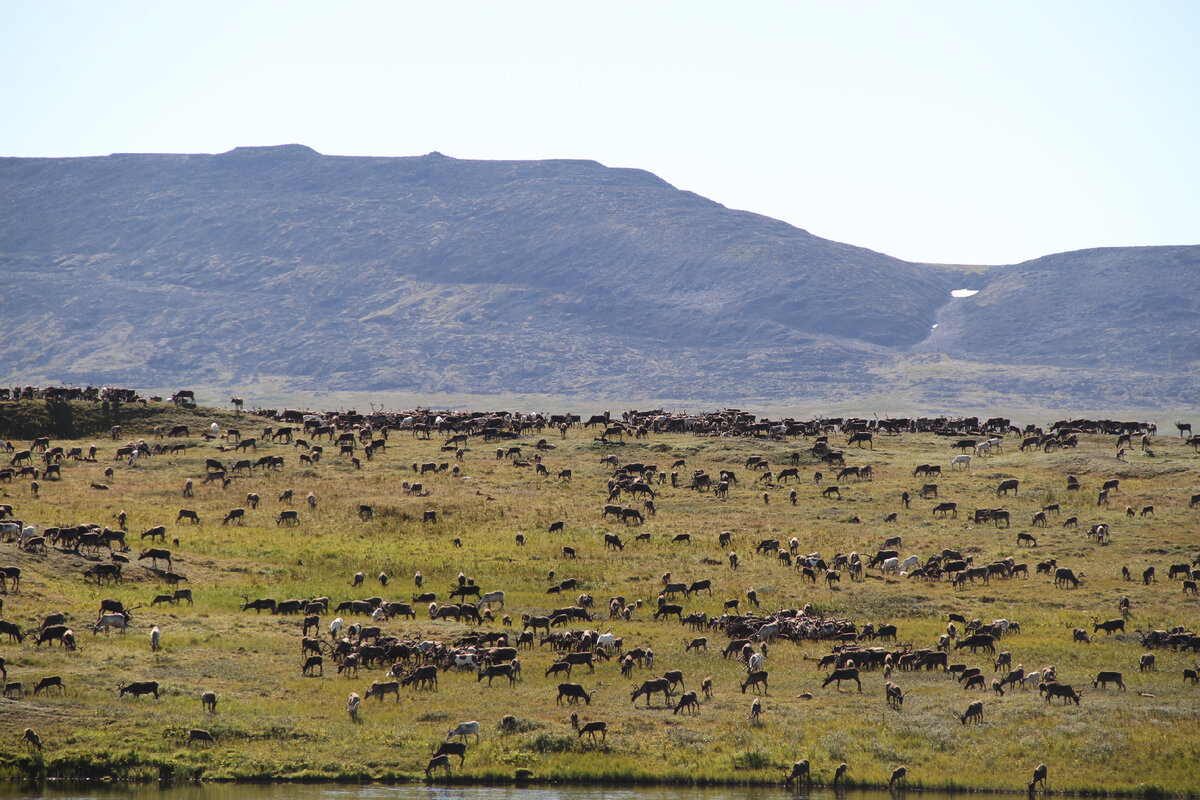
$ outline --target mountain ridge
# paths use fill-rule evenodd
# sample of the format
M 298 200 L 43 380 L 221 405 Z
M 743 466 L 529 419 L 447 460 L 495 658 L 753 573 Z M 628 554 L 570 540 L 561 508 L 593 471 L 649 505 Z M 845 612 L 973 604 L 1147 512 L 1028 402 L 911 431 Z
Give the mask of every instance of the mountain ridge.
M 122 382 L 150 387 L 197 383 L 238 389 L 272 376 L 290 376 L 295 387 L 479 394 L 618 395 L 725 403 L 751 397 L 803 400 L 834 393 L 881 394 L 906 381 L 917 403 L 923 394 L 902 372 L 912 359 L 942 354 L 950 364 L 988 364 L 1019 395 L 1023 381 L 1055 382 L 1054 371 L 1084 365 L 1105 370 L 1157 404 L 1200 401 L 1188 378 L 1200 345 L 1200 247 L 1102 248 L 965 271 L 946 266 L 913 263 L 822 237 L 753 212 L 732 210 L 639 169 L 612 169 L 588 160 L 470 161 L 434 154 L 397 158 L 322 155 L 303 145 L 237 148 L 222 154 L 129 154 L 73 159 L 0 159 L 0 266 L 9 281 L 10 332 L 0 340 L 0 381 Z M 1125 402 L 1129 389 L 1063 388 L 1063 404 Z M 996 391 L 993 383 L 955 365 L 932 378 L 936 385 L 962 380 L 969 393 Z M 948 293 L 966 283 L 982 291 L 970 299 L 952 299 Z

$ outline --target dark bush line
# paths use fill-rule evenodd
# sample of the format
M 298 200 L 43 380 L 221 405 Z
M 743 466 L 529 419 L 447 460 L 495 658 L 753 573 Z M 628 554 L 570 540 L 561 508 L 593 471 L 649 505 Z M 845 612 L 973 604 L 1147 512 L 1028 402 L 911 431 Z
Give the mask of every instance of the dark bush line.
M 183 422 L 192 425 L 217 421 L 224 427 L 236 419 L 232 414 L 205 407 L 178 407 L 168 403 L 131 404 L 81 401 L 47 400 L 0 401 L 0 439 L 29 440 L 41 436 L 49 436 L 56 439 L 71 439 L 107 435 L 113 425 L 122 425 L 122 439 L 150 436 L 155 426 Z

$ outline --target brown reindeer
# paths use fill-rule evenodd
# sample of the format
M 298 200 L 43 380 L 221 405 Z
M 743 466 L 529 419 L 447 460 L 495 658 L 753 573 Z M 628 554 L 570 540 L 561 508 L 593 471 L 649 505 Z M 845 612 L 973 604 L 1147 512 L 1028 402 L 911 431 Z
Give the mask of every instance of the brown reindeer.
M 790 786 L 800 779 L 804 779 L 807 785 L 811 787 L 812 781 L 810 767 L 810 763 L 808 759 L 801 759 L 794 764 L 790 773 L 785 779 L 785 786 Z
M 826 687 L 831 683 L 836 681 L 839 690 L 841 680 L 854 680 L 860 693 L 862 690 L 858 667 L 846 667 L 846 668 L 834 669 L 822 684 L 822 688 Z

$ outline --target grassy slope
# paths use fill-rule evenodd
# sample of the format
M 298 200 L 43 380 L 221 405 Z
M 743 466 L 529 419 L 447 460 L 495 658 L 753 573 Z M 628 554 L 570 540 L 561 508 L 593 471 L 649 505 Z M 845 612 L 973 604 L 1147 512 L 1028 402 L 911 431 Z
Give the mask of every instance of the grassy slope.
M 198 476 L 217 445 L 193 439 L 186 454 L 144 460 L 137 469 L 110 461 L 114 443 L 101 438 L 99 464 L 66 464 L 62 481 L 42 481 L 41 498 L 30 498 L 27 483 L 0 484 L 21 517 L 41 525 L 110 521 L 119 508 L 128 511 L 132 533 L 167 523 L 178 570 L 190 576 L 196 606 L 149 608 L 160 587 L 148 570 L 130 566 L 130 582 L 100 589 L 79 579 L 87 561 L 68 554 L 27 555 L 4 543 L 0 560 L 24 569 L 22 592 L 4 597 L 4 617 L 29 629 L 51 610 L 71 613 L 80 651 L 0 643 L 11 679 L 31 685 L 44 675 L 63 675 L 66 695 L 0 701 L 9 731 L 35 727 L 47 745 L 41 759 L 30 759 L 14 736 L 0 737 L 0 758 L 13 771 L 221 777 L 396 776 L 420 774 L 432 746 L 458 721 L 478 718 L 485 733 L 460 774 L 478 779 L 508 777 L 522 767 L 543 778 L 777 781 L 777 767 L 806 756 L 823 779 L 844 759 L 855 782 L 882 783 L 895 765 L 905 762 L 914 785 L 1018 789 L 1038 760 L 1048 763 L 1054 789 L 1196 791 L 1200 690 L 1179 680 L 1197 656 L 1160 650 L 1158 672 L 1138 674 L 1140 649 L 1131 635 L 1072 646 L 1070 628 L 1114 616 L 1122 592 L 1133 600 L 1130 628 L 1197 627 L 1197 603 L 1166 578 L 1167 565 L 1192 557 L 1197 543 L 1186 499 L 1197 490 L 1200 457 L 1174 439 L 1155 440 L 1157 458 L 1115 462 L 1111 440 L 1086 437 L 1077 452 L 998 455 L 968 475 L 945 475 L 941 493 L 964 508 L 996 505 L 993 487 L 1005 476 L 1023 479 L 1010 530 L 930 518 L 928 501 L 916 501 L 895 526 L 882 525 L 918 462 L 949 462 L 947 442 L 923 435 L 881 440 L 874 451 L 852 452 L 848 463 L 874 465 L 874 482 L 843 484 L 843 501 L 826 500 L 806 481 L 793 508 L 783 487 L 765 505 L 741 462 L 754 453 L 776 462 L 802 445 L 665 435 L 606 449 L 578 430 L 544 458 L 551 472 L 570 466 L 576 479 L 567 485 L 495 459 L 494 447 L 473 439 L 460 476 L 425 477 L 429 498 L 406 497 L 398 488 L 413 461 L 446 460 L 438 445 L 394 433 L 387 452 L 355 472 L 344 459 L 327 458 L 314 469 L 300 469 L 295 451 L 281 444 L 261 449 L 287 458 L 285 471 L 239 480 L 227 491 L 199 485 L 192 501 L 178 496 L 185 478 Z M 712 633 L 709 654 L 684 654 L 689 633 L 673 623 L 649 621 L 649 608 L 611 627 L 629 646 L 653 645 L 657 672 L 679 667 L 691 689 L 710 674 L 717 693 L 695 718 L 629 704 L 629 685 L 613 662 L 572 676 L 598 696 L 579 716 L 609 721 L 609 740 L 595 746 L 575 738 L 543 672 L 552 659 L 547 647 L 521 653 L 525 680 L 514 689 L 477 683 L 472 674 L 445 674 L 439 692 L 404 692 L 399 700 L 365 703 L 361 727 L 347 722 L 345 698 L 383 675 L 300 677 L 299 620 L 238 612 L 240 596 L 408 599 L 418 568 L 440 599 L 461 569 L 486 589 L 505 588 L 510 613 L 545 611 L 570 601 L 545 594 L 549 573 L 578 579 L 600 606 L 617 593 L 653 604 L 661 575 L 714 579 L 715 595 L 686 601 L 687 609 L 719 613 L 721 602 L 754 587 L 768 609 L 811 602 L 824 614 L 899 625 L 901 641 L 929 647 L 944 628 L 947 613 L 1020 620 L 1023 633 L 1001 642 L 1029 670 L 1055 664 L 1062 680 L 1087 689 L 1081 708 L 1048 705 L 1032 690 L 985 696 L 966 692 L 940 673 L 896 673 L 892 678 L 910 693 L 901 713 L 885 708 L 881 673 L 865 673 L 863 693 L 822 688 L 813 659 L 829 651 L 827 644 L 779 645 L 770 649 L 771 687 L 761 725 L 746 723 L 751 697 L 738 692 L 743 668 L 719 656 L 725 637 Z M 894 533 L 903 535 L 905 555 L 958 546 L 983 561 L 1012 554 L 1031 563 L 1051 556 L 1089 576 L 1082 589 L 1060 592 L 1043 575 L 956 590 L 907 580 L 813 587 L 752 549 L 759 537 L 799 537 L 803 551 L 868 552 Z M 658 500 L 659 514 L 644 526 L 652 541 L 605 552 L 600 534 L 622 528 L 599 519 L 607 470 L 598 459 L 608 452 L 661 465 L 686 457 L 688 468 L 735 468 L 744 481 L 725 501 L 666 486 Z M 143 605 L 128 636 L 93 637 L 85 627 L 107 595 Z M 1053 497 L 1082 528 L 1036 530 L 1041 547 L 1022 554 L 1013 545 L 1035 510 Z M 315 514 L 301 506 L 299 529 L 276 528 L 277 492 L 288 487 L 320 498 Z M 388 632 L 450 641 L 467 628 L 422 619 L 385 623 Z M 119 680 L 157 679 L 166 690 L 161 700 L 116 698 Z M 265 498 L 243 527 L 221 527 L 220 518 L 251 490 Z M 1093 690 L 1086 677 L 1102 668 L 1124 671 L 1129 692 Z M 741 570 L 701 562 L 725 556 L 714 540 L 721 530 L 732 530 Z M 1113 476 L 1123 480 L 1112 510 L 1094 508 L 1095 486 Z M 348 578 L 358 570 L 395 576 L 392 586 L 351 589 Z M 1121 581 L 1122 564 L 1138 572 L 1157 564 L 1161 582 L 1147 587 Z M 1113 524 L 1112 545 L 1088 544 L 1081 530 L 1096 520 Z M 986 703 L 986 724 L 963 728 L 957 717 L 974 698 Z M 214 748 L 185 747 L 187 728 L 206 727 L 219 739 Z M 217 716 L 202 715 L 197 695 L 208 688 L 222 695 Z M 522 731 L 503 737 L 495 728 L 506 712 L 519 716 Z M 201 513 L 199 527 L 172 524 L 181 504 Z M 117 470 L 107 494 L 87 488 L 110 464 Z M 1153 503 L 1156 517 L 1127 519 L 1122 508 Z M 147 632 L 156 623 L 163 629 L 164 651 L 151 654 Z M 1086 486 L 1078 497 L 1061 492 L 1068 471 Z M 363 524 L 355 512 L 362 501 L 375 505 L 377 520 Z M 668 543 L 678 531 L 694 534 L 691 547 Z M 420 525 L 421 511 L 437 509 L 438 525 Z M 546 526 L 565 519 L 566 535 L 548 536 Z M 563 545 L 576 547 L 579 559 L 561 559 Z M 986 668 L 986 656 L 959 659 Z M 243 417 L 243 431 L 262 423 Z

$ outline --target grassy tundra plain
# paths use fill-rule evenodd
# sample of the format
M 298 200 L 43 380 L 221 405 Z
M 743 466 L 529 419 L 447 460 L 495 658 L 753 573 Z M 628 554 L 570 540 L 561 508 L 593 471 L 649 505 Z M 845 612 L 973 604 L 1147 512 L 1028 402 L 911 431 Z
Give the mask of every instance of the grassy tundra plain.
M 1195 652 L 1157 649 L 1155 670 L 1139 671 L 1140 630 L 1197 627 L 1200 602 L 1167 576 L 1169 565 L 1192 561 L 1200 547 L 1200 510 L 1187 507 L 1200 485 L 1200 456 L 1176 437 L 1156 436 L 1151 458 L 1135 450 L 1118 462 L 1114 437 L 1081 436 L 1078 449 L 1021 453 L 1010 435 L 1001 454 L 973 461 L 971 472 L 950 470 L 951 440 L 930 435 L 875 436 L 874 449 L 844 448 L 844 436 L 830 435 L 850 465 L 873 467 L 873 480 L 840 482 L 841 500 L 823 495 L 838 470 L 816 463 L 802 438 L 786 442 L 667 434 L 605 445 L 577 426 L 541 454 L 549 476 L 496 457 L 497 444 L 471 438 L 457 474 L 413 475 L 413 462 L 457 462 L 437 435 L 424 441 L 394 430 L 384 451 L 357 469 L 325 441 L 325 456 L 310 467 L 293 445 L 261 443 L 251 457 L 283 455 L 284 468 L 237 477 L 227 489 L 201 482 L 207 458 L 243 458 L 195 435 L 213 421 L 251 437 L 271 421 L 208 409 L 179 410 L 163 405 L 126 420 L 120 443 L 104 436 L 51 444 L 99 448 L 96 462 L 65 461 L 61 479 L 42 479 L 35 498 L 28 478 L 0 484 L 0 499 L 28 524 L 44 527 L 92 522 L 116 527 L 115 514 L 127 512 L 131 560 L 122 583 L 99 586 L 82 575 L 95 561 L 71 552 L 28 553 L 0 543 L 0 565 L 21 567 L 20 590 L 3 596 L 3 618 L 27 633 L 24 643 L 0 642 L 9 682 L 22 681 L 26 696 L 0 700 L 0 769 L 5 775 L 203 779 L 419 779 L 435 746 L 461 721 L 479 720 L 480 735 L 449 779 L 506 782 L 525 769 L 535 780 L 781 783 L 782 768 L 807 757 L 816 780 L 828 783 L 843 760 L 851 785 L 884 785 L 895 766 L 907 765 L 909 787 L 1024 791 L 1036 763 L 1046 762 L 1052 791 L 1186 795 L 1200 791 L 1200 687 L 1181 678 L 1200 658 Z M 437 691 L 402 689 L 398 698 L 364 701 L 359 725 L 347 715 L 347 696 L 387 677 L 383 667 L 341 676 L 327 655 L 323 677 L 302 676 L 301 617 L 242 611 L 242 597 L 411 600 L 417 571 L 442 604 L 461 570 L 485 590 L 504 589 L 513 627 L 488 622 L 481 629 L 520 633 L 520 613 L 543 614 L 588 592 L 596 599 L 594 622 L 575 624 L 622 636 L 625 648 L 652 647 L 655 663 L 624 678 L 615 659 L 564 677 L 543 677 L 555 656 L 548 645 L 521 651 L 522 681 L 478 682 L 473 671 L 443 671 Z M 762 614 L 811 603 L 821 616 L 898 626 L 898 647 L 933 648 L 953 611 L 967 618 L 1017 620 L 1021 630 L 998 641 L 1027 672 L 1055 665 L 1059 680 L 1083 691 L 1081 706 L 1047 703 L 1034 688 L 969 692 L 942 670 L 891 674 L 907 695 L 900 711 L 887 707 L 882 671 L 863 671 L 861 694 L 851 683 L 823 688 L 818 662 L 832 642 L 774 643 L 766 656 L 770 683 L 758 722 L 748 720 L 754 691 L 741 692 L 746 667 L 720 655 L 728 637 L 651 619 L 664 575 L 680 582 L 711 578 L 714 590 L 681 600 L 686 613 L 722 614 L 722 602 L 757 591 Z M 964 586 L 893 576 L 812 584 L 770 555 L 755 555 L 760 538 L 799 539 L 801 552 L 872 554 L 891 536 L 902 536 L 901 557 L 958 549 L 981 565 L 1010 555 L 1029 566 L 1029 575 Z M 669 468 L 682 458 L 679 487 L 655 486 L 657 513 L 640 526 L 602 519 L 610 456 Z M 633 683 L 679 669 L 690 691 L 711 675 L 714 694 L 695 715 L 629 702 Z M 141 531 L 164 524 L 175 571 L 186 575 L 196 604 L 150 606 L 152 598 L 172 590 L 138 558 Z M 142 458 L 135 467 L 113 458 L 118 445 L 176 421 L 193 429 L 184 452 Z M 381 622 L 385 634 L 452 643 L 472 627 L 430 618 L 422 606 L 416 618 Z M 941 464 L 940 500 L 958 503 L 958 518 L 932 516 L 933 499 L 902 507 L 900 496 L 926 482 L 912 472 L 919 463 Z M 90 632 L 103 597 L 137 606 L 127 635 Z M 724 499 L 684 488 L 693 469 L 736 471 L 739 482 Z M 42 619 L 64 611 L 80 645 L 74 652 L 34 642 Z M 757 454 L 777 469 L 800 451 L 800 480 L 768 487 L 744 463 Z M 1051 557 L 1085 576 L 1079 589 L 1058 589 L 1034 565 Z M 1125 634 L 1092 633 L 1094 620 L 1115 619 L 1122 594 L 1132 601 Z M 596 694 L 590 704 L 556 705 L 556 684 L 567 679 Z M 971 509 L 1002 506 L 1012 512 L 1011 528 L 969 522 Z M 569 713 L 608 724 L 606 739 L 593 742 L 571 729 Z M 118 698 L 119 682 L 157 680 L 162 697 Z M 608 599 L 618 595 L 644 602 L 630 620 L 607 620 Z M 952 650 L 950 661 L 981 668 L 988 684 L 996 676 L 990 656 Z M 240 524 L 221 523 L 253 491 L 263 500 Z M 1092 688 L 1100 670 L 1122 671 L 1127 690 Z M 1098 487 L 1113 477 L 1121 480 L 1108 508 L 1096 505 Z M 1045 528 L 1030 526 L 1033 514 L 1052 502 L 1062 507 Z M 1099 545 L 1084 532 L 1098 521 L 1111 525 L 1111 542 Z M 61 675 L 66 691 L 31 692 L 41 677 Z M 963 725 L 960 716 L 977 699 L 984 703 L 983 722 Z M 1019 497 L 997 498 L 996 488 L 1007 477 L 1021 480 Z M 5 403 L 0 413 L 30 417 L 41 404 Z M 19 737 L 27 726 L 38 732 L 44 749 L 34 752 Z M 187 744 L 193 727 L 211 731 L 215 744 Z M 215 715 L 200 708 L 204 690 L 220 695 Z M 299 526 L 276 525 L 282 509 L 298 510 Z M 535 454 L 536 435 L 516 441 L 527 461 Z M 553 596 L 546 589 L 570 577 L 579 588 Z M 709 650 L 684 653 L 690 639 L 704 634 Z M 201 524 L 175 521 L 181 507 L 196 510 Z M 624 550 L 605 549 L 604 533 L 619 533 Z M 427 497 L 404 493 L 402 481 L 423 483 Z M 1034 533 L 1038 547 L 1017 547 L 1017 533 Z M 518 718 L 515 733 L 498 730 L 507 713 Z M 161 650 L 151 652 L 150 630 L 162 630 Z M 1091 634 L 1091 644 L 1072 642 L 1076 626 Z M 1079 477 L 1081 492 L 1065 492 L 1068 473 Z M 373 506 L 374 520 L 360 519 L 360 503 Z M 1157 582 L 1142 583 L 1147 566 L 1157 567 Z M 194 498 L 180 496 L 188 478 L 195 482 Z M 329 639 L 330 612 L 321 617 L 321 635 Z M 730 546 L 717 547 L 721 531 L 733 533 Z M 289 487 L 295 502 L 276 500 Z

